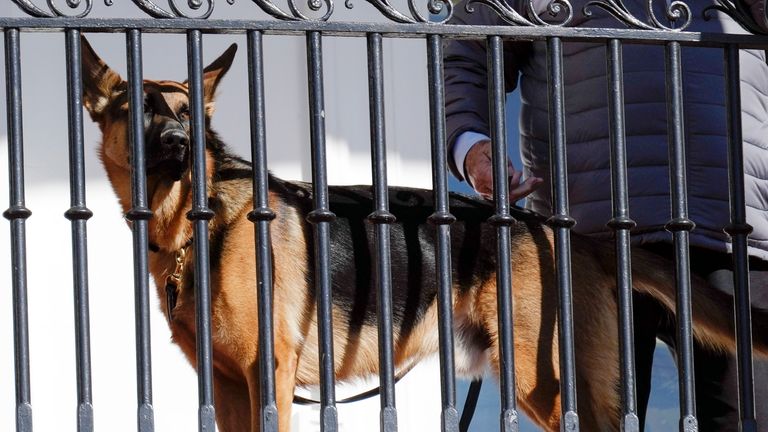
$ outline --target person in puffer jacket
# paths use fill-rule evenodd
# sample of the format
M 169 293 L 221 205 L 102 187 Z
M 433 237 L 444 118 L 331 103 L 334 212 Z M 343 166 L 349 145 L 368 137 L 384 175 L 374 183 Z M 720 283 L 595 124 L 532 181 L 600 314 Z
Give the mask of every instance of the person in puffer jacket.
M 697 225 L 690 235 L 690 269 L 720 289 L 733 292 L 730 238 L 722 230 L 729 222 L 729 212 L 724 64 L 722 49 L 683 47 L 682 55 L 687 183 L 689 217 Z M 624 86 L 630 216 L 638 224 L 632 231 L 632 242 L 674 260 L 671 234 L 663 228 L 671 218 L 664 55 L 664 46 L 626 44 L 623 49 Z M 563 42 L 563 59 L 570 214 L 577 222 L 572 231 L 598 237 L 610 237 L 612 231 L 605 225 L 612 216 L 609 140 L 609 122 L 605 44 Z M 447 126 L 450 170 L 458 179 L 465 180 L 485 198 L 493 198 L 485 40 L 446 40 L 444 53 Z M 527 196 L 526 207 L 545 215 L 551 214 L 550 192 L 546 41 L 504 43 L 505 86 L 508 93 L 519 87 L 521 103 L 519 144 L 523 163 L 522 171 L 510 170 L 510 194 L 513 201 Z M 740 55 L 747 222 L 754 228 L 749 240 L 752 305 L 768 309 L 768 70 L 764 51 L 742 50 Z M 696 402 L 700 431 L 737 431 L 739 422 L 736 358 L 695 349 Z M 652 301 L 635 295 L 634 310 L 638 413 L 643 421 L 649 394 L 653 353 L 657 336 L 675 350 L 675 327 Z M 693 15 L 689 31 L 707 32 L 746 33 L 738 24 L 722 13 L 711 13 L 709 21 L 702 18 L 703 9 L 714 4 L 714 0 L 687 2 Z M 756 359 L 754 368 L 758 431 L 768 431 L 768 363 Z M 570 26 L 597 28 L 626 28 L 622 23 L 601 9 L 592 6 L 590 17 L 580 13 L 586 1 L 572 0 L 574 16 Z M 487 6 L 475 3 L 473 12 L 466 12 L 464 0 L 456 6 L 451 24 L 509 25 Z M 646 19 L 647 0 L 627 0 L 623 2 L 636 18 Z M 533 0 L 533 5 L 543 20 L 562 21 L 562 16 L 551 17 L 546 9 L 550 1 Z M 762 22 L 762 1 L 747 0 L 757 18 Z M 657 17 L 665 17 L 666 1 L 653 1 Z

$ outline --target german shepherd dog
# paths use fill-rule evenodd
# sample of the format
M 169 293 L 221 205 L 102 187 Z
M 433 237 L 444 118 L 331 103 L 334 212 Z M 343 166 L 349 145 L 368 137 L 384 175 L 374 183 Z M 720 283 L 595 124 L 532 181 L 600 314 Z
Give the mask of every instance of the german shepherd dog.
M 260 431 L 260 392 L 254 230 L 246 215 L 252 208 L 252 165 L 231 154 L 210 126 L 216 87 L 230 67 L 236 52 L 235 44 L 204 69 L 208 206 L 215 212 L 210 229 L 214 380 L 217 425 L 222 432 Z M 177 303 L 169 306 L 164 289 L 168 276 L 178 272 L 176 259 L 189 243 L 194 231 L 185 214 L 191 209 L 191 189 L 187 82 L 145 80 L 144 87 L 147 188 L 154 217 L 149 221 L 150 269 L 175 342 L 195 367 L 194 261 L 192 248 L 182 258 L 184 271 L 178 277 Z M 288 432 L 294 387 L 319 384 L 318 344 L 312 252 L 312 230 L 304 220 L 312 207 L 312 188 L 310 184 L 286 181 L 269 176 L 269 206 L 277 215 L 270 227 L 274 268 L 274 311 L 276 383 L 279 431 Z M 552 232 L 537 215 L 518 211 L 519 222 L 512 227 L 511 255 L 516 389 L 519 406 L 546 431 L 560 431 L 557 304 Z M 573 234 L 572 239 L 572 286 L 579 420 L 583 431 L 618 431 L 620 417 L 618 324 L 613 245 Z M 372 274 L 373 228 L 365 219 L 373 207 L 371 187 L 330 187 L 330 209 L 337 215 L 330 228 L 334 362 L 338 381 L 378 373 L 376 297 Z M 457 373 L 462 376 L 478 377 L 487 369 L 499 375 L 496 273 L 496 229 L 487 222 L 494 209 L 486 201 L 452 194 L 450 204 L 457 221 L 451 226 L 452 288 Z M 390 187 L 390 207 L 397 220 L 391 227 L 394 346 L 395 365 L 400 371 L 438 351 L 436 291 L 435 230 L 426 223 L 432 207 L 430 191 Z M 100 157 L 124 212 L 131 207 L 131 190 L 127 84 L 83 41 L 84 106 L 101 129 Z M 735 348 L 731 297 L 693 278 L 694 337 L 704 346 L 733 352 Z M 675 290 L 670 263 L 654 255 L 633 250 L 634 290 L 659 302 L 674 318 Z M 755 350 L 768 354 L 766 313 L 755 309 L 753 313 Z

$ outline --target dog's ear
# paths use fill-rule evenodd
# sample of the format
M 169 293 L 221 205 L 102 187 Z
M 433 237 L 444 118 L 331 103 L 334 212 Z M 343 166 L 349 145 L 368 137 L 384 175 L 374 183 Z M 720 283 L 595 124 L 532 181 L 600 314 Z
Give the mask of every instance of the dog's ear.
M 95 52 L 85 37 L 81 37 L 82 77 L 83 75 L 83 104 L 90 114 L 93 120 L 98 122 L 104 110 L 107 106 L 116 87 L 123 82 L 122 78 L 107 65 Z
M 210 64 L 204 68 L 203 73 L 204 98 L 206 106 L 206 110 L 210 113 L 212 110 L 215 93 L 220 81 L 230 68 L 234 59 L 237 49 L 237 44 L 232 44 L 225 52 Z

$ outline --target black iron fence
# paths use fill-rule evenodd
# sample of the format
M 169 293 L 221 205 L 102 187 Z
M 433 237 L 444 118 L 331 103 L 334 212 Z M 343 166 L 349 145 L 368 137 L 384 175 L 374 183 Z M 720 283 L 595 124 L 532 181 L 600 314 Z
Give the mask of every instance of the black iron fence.
M 423 5 L 410 0 L 408 14 L 397 10 L 385 0 L 369 0 L 389 22 L 333 22 L 333 0 L 310 0 L 307 6 L 287 0 L 287 9 L 267 0 L 254 2 L 274 20 L 210 19 L 215 0 L 191 0 L 182 8 L 173 0 L 163 6 L 151 0 L 132 0 L 147 18 L 89 19 L 94 0 L 67 0 L 64 6 L 50 0 L 42 7 L 29 0 L 13 0 L 2 8 L 19 7 L 26 17 L 0 16 L 5 42 L 10 206 L 3 214 L 11 223 L 11 236 L 17 431 L 32 431 L 33 407 L 30 389 L 26 256 L 26 220 L 32 213 L 25 205 L 20 47 L 24 32 L 65 32 L 67 60 L 71 206 L 64 216 L 71 221 L 77 355 L 78 431 L 94 430 L 91 383 L 86 226 L 92 213 L 85 205 L 85 191 L 81 60 L 81 34 L 95 31 L 126 34 L 132 150 L 136 160 L 144 160 L 143 105 L 142 70 L 142 35 L 146 33 L 186 33 L 192 130 L 194 205 L 187 217 L 194 223 L 199 397 L 199 430 L 214 431 L 214 414 L 208 246 L 208 221 L 213 215 L 207 201 L 202 76 L 202 35 L 212 33 L 247 34 L 254 201 L 248 217 L 254 224 L 257 245 L 262 428 L 277 431 L 271 289 L 270 222 L 275 216 L 268 203 L 262 37 L 266 35 L 301 35 L 306 36 L 314 207 L 307 220 L 314 226 L 316 283 L 321 365 L 321 424 L 324 431 L 337 430 L 332 334 L 329 226 L 335 217 L 328 207 L 322 54 L 324 36 L 342 36 L 367 38 L 372 160 L 375 200 L 369 220 L 376 228 L 375 275 L 378 289 L 381 399 L 381 429 L 397 430 L 396 418 L 388 228 L 393 219 L 388 207 L 385 153 L 382 44 L 384 38 L 416 38 L 426 42 L 435 209 L 429 219 L 437 231 L 437 269 L 442 412 L 443 431 L 459 430 L 454 375 L 450 245 L 451 224 L 454 220 L 448 202 L 447 162 L 443 75 L 443 42 L 447 39 L 475 39 L 487 42 L 494 164 L 496 213 L 490 220 L 498 229 L 498 276 L 502 410 L 499 421 L 504 431 L 518 430 L 511 313 L 510 228 L 514 223 L 507 197 L 504 107 L 502 42 L 507 40 L 546 41 L 548 52 L 549 124 L 553 181 L 553 216 L 548 220 L 555 234 L 555 257 L 560 300 L 559 315 L 562 430 L 578 431 L 571 294 L 570 231 L 575 222 L 569 214 L 566 162 L 563 67 L 563 42 L 585 41 L 605 44 L 607 54 L 614 213 L 608 225 L 615 231 L 620 325 L 623 429 L 638 430 L 632 343 L 630 233 L 634 225 L 629 214 L 623 100 L 622 48 L 624 44 L 663 44 L 666 55 L 672 215 L 666 228 L 673 233 L 677 266 L 677 313 L 679 320 L 680 431 L 696 431 L 688 257 L 688 232 L 694 227 L 687 210 L 681 64 L 681 46 L 700 46 L 722 49 L 727 72 L 728 144 L 730 175 L 731 223 L 725 228 L 733 243 L 741 418 L 743 431 L 755 431 L 747 241 L 750 229 L 745 216 L 738 49 L 768 47 L 764 24 L 739 2 L 718 0 L 716 9 L 729 14 L 755 35 L 685 32 L 691 12 L 684 3 L 675 1 L 666 10 L 674 28 L 656 18 L 649 0 L 648 17 L 633 17 L 619 0 L 595 0 L 591 7 L 610 12 L 626 29 L 569 28 L 570 17 L 584 11 L 573 9 L 567 0 L 555 0 L 550 6 L 566 18 L 553 24 L 525 11 L 532 2 L 513 9 L 506 1 L 478 0 L 509 21 L 509 27 L 447 25 L 453 4 L 432 0 Z M 145 167 L 133 166 L 133 203 L 125 218 L 132 221 L 134 245 L 138 389 L 138 430 L 154 431 L 149 316 L 148 221 L 152 216 L 147 200 Z

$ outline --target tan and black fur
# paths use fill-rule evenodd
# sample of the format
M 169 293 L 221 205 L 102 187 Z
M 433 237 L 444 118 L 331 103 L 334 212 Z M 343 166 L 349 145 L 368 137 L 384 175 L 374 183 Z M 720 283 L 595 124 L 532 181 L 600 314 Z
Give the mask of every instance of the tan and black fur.
M 256 279 L 253 225 L 246 217 L 252 207 L 252 165 L 230 154 L 210 126 L 215 88 L 230 66 L 236 52 L 234 45 L 204 70 L 209 207 L 216 213 L 210 224 L 214 381 L 217 423 L 221 432 L 259 431 L 259 386 Z M 277 399 L 280 431 L 288 432 L 294 387 L 318 383 L 317 328 L 313 276 L 313 236 L 305 217 L 312 208 L 311 185 L 269 177 L 269 207 L 278 215 L 271 226 L 274 273 L 274 314 Z M 560 422 L 557 307 L 558 299 L 553 263 L 553 235 L 538 216 L 519 211 L 519 223 L 512 227 L 513 310 L 517 396 L 520 407 L 545 430 L 558 431 Z M 572 235 L 573 301 L 579 415 L 582 431 L 618 431 L 620 414 L 617 311 L 612 244 Z M 373 283 L 373 231 L 366 218 L 373 207 L 371 189 L 367 187 L 330 187 L 330 208 L 337 216 L 330 229 L 333 330 L 336 377 L 341 380 L 378 373 L 375 287 Z M 174 269 L 175 255 L 194 234 L 185 213 L 191 208 L 189 158 L 188 89 L 186 83 L 145 80 L 146 134 L 149 201 L 154 216 L 149 223 L 149 240 L 158 250 L 150 254 L 150 269 L 156 283 L 162 308 L 166 310 L 165 279 Z M 456 366 L 460 375 L 479 376 L 487 369 L 498 374 L 495 228 L 486 223 L 494 208 L 485 202 L 453 194 L 450 207 L 457 220 L 451 227 Z M 390 207 L 397 220 L 390 231 L 396 365 L 401 369 L 435 353 L 438 348 L 436 299 L 435 228 L 425 223 L 432 210 L 431 193 L 422 189 L 390 188 Z M 124 211 L 131 207 L 126 83 L 103 63 L 84 40 L 83 49 L 84 105 L 103 132 L 101 158 Z M 693 313 L 696 340 L 714 349 L 734 351 L 731 299 L 694 278 Z M 674 279 L 669 262 L 636 249 L 633 253 L 634 290 L 655 299 L 674 315 Z M 188 253 L 177 303 L 168 321 L 175 341 L 195 367 L 194 268 L 192 253 Z M 767 353 L 768 321 L 763 310 L 753 312 L 755 350 Z

